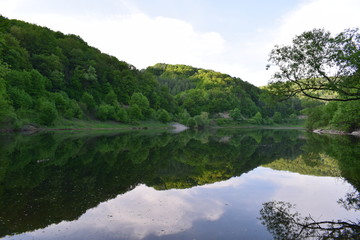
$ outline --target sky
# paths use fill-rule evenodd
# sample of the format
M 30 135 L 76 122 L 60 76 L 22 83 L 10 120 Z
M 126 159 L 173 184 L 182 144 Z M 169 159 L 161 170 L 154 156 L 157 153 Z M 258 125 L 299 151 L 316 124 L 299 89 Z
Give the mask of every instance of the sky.
M 360 27 L 360 0 L 354 0 L 214 0 L 50 0 L 0 0 L 0 14 L 8 18 L 22 20 L 69 34 L 76 34 L 86 41 L 89 45 L 130 64 L 140 69 L 159 63 L 178 64 L 185 64 L 200 68 L 210 69 L 238 77 L 257 86 L 266 86 L 271 79 L 272 71 L 266 69 L 269 53 L 275 45 L 290 44 L 292 39 L 306 30 L 311 30 L 315 28 L 323 28 L 334 34 L 338 33 L 348 28 Z

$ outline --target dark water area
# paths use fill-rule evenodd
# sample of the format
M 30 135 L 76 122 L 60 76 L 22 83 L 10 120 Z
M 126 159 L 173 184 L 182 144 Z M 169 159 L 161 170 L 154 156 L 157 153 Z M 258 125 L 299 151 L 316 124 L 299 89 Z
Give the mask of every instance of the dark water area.
M 360 138 L 348 136 L 330 136 L 313 134 L 297 130 L 226 130 L 220 129 L 216 131 L 186 131 L 179 133 L 145 131 L 121 133 L 50 132 L 26 136 L 11 134 L 0 135 L 0 239 L 171 239 L 284 239 L 296 236 L 311 239 L 323 236 L 345 236 L 347 240 L 359 238 L 360 180 Z M 331 231 L 323 230 L 328 226 L 333 227 Z M 340 219 L 343 228 L 338 228 Z

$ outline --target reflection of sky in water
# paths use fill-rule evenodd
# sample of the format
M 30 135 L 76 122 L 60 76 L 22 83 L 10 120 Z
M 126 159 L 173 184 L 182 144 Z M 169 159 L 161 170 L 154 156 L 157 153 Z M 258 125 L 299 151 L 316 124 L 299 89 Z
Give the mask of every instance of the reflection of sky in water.
M 6 238 L 7 239 L 121 239 L 240 239 L 271 239 L 270 235 L 257 219 L 263 202 L 274 200 L 288 201 L 297 205 L 297 210 L 301 212 L 304 216 L 310 213 L 316 220 L 327 219 L 355 219 L 356 213 L 348 213 L 337 204 L 337 200 L 353 189 L 350 185 L 337 178 L 307 176 L 260 167 L 240 177 L 235 177 L 225 181 L 183 190 L 156 191 L 152 188 L 142 185 L 131 191 L 106 202 L 100 203 L 96 208 L 90 209 L 76 221 L 50 225 L 46 228 L 23 234 Z

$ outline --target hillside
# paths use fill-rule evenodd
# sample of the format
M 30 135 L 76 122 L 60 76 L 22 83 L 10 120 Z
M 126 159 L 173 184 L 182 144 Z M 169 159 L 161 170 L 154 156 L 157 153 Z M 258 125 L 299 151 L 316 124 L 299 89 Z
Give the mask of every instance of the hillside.
M 293 114 L 297 114 L 302 107 L 299 99 L 292 98 L 286 101 L 280 102 L 275 101 L 267 90 L 259 88 L 238 78 L 210 70 L 201 69 L 185 65 L 172 65 L 160 63 L 147 68 L 145 72 L 149 72 L 154 75 L 161 85 L 167 87 L 174 96 L 180 108 L 185 110 L 192 116 L 200 114 L 202 112 L 207 112 L 212 116 L 220 112 L 238 110 L 241 118 L 245 119 L 250 118 L 259 112 L 264 118 L 272 118 L 277 111 L 283 119 Z
M 52 126 L 62 119 L 109 120 L 121 123 L 134 123 L 145 120 L 152 120 L 167 122 L 172 120 L 186 122 L 189 118 L 199 115 L 213 117 L 222 112 L 234 112 L 233 118 L 240 120 L 251 118 L 260 114 L 261 118 L 272 119 L 276 114 L 277 119 L 285 118 L 292 114 L 297 114 L 301 107 L 299 99 L 293 99 L 280 103 L 273 101 L 267 91 L 258 88 L 237 78 L 210 70 L 201 69 L 183 65 L 157 64 L 144 70 L 138 70 L 133 66 L 112 56 L 102 53 L 97 49 L 90 46 L 78 36 L 65 34 L 32 24 L 17 20 L 11 20 L 0 16 L 0 124 L 2 128 L 19 128 L 27 124 L 44 125 Z
M 68 118 L 96 118 L 102 120 L 113 120 L 124 122 L 149 118 L 153 111 L 161 109 L 171 112 L 175 110 L 173 98 L 166 89 L 161 87 L 152 75 L 141 72 L 131 65 L 106 54 L 101 53 L 98 49 L 91 47 L 79 37 L 74 35 L 67 35 L 42 27 L 16 20 L 10 20 L 4 17 L 0 17 L 0 114 L 2 123 L 10 125 L 15 123 L 22 124 L 34 122 L 43 125 L 51 125 L 57 117 Z M 131 106 L 125 110 L 124 106 Z

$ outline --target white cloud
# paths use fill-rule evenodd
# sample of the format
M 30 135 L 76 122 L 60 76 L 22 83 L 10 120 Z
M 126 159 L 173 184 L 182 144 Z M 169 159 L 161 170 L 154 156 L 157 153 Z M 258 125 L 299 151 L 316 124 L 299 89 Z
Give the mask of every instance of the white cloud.
M 118 238 L 133 239 L 141 239 L 151 236 L 164 236 L 174 234 L 191 229 L 194 223 L 201 220 L 210 221 L 217 221 L 224 213 L 225 204 L 220 199 L 210 199 L 205 195 L 198 196 L 195 189 L 159 191 L 141 184 L 133 190 L 106 202 L 100 203 L 96 208 L 90 209 L 76 221 L 72 222 L 68 222 L 64 221 L 58 224 L 54 224 L 43 230 L 38 230 L 27 234 L 38 239 L 53 239 L 66 238 L 77 239 L 77 237 L 84 239 L 94 239 L 100 236 L 106 236 L 112 239 Z
M 131 14 L 92 19 L 90 16 L 71 17 L 62 15 L 50 14 L 40 14 L 28 17 L 28 21 L 49 27 L 54 30 L 58 30 L 67 33 L 72 33 L 80 36 L 92 46 L 96 47 L 105 52 L 140 68 L 144 68 L 159 62 L 170 63 L 174 64 L 179 63 L 197 66 L 202 65 L 203 61 L 214 56 L 221 54 L 224 49 L 225 41 L 219 33 L 213 32 L 199 32 L 195 31 L 191 24 L 181 20 L 171 18 L 159 17 L 152 18 L 142 13 L 139 12 Z
M 298 9 L 285 15 L 282 20 L 282 24 L 278 32 L 277 42 L 287 42 L 292 39 L 296 35 L 298 35 L 307 30 L 311 30 L 315 28 L 323 28 L 333 33 L 337 33 L 342 31 L 347 28 L 359 27 L 360 23 L 360 1 L 356 0 L 344 0 L 340 1 L 336 0 L 306 0 Z
M 258 43 L 262 45 L 261 49 L 262 53 L 258 54 L 259 58 L 263 58 L 264 62 L 266 61 L 270 52 L 274 45 L 291 44 L 291 40 L 297 35 L 300 35 L 302 32 L 316 28 L 323 28 L 334 34 L 338 33 L 347 28 L 359 27 L 360 23 L 360 1 L 356 0 L 344 0 L 340 1 L 336 0 L 304 0 L 301 5 L 292 11 L 286 14 L 280 18 L 280 23 L 277 28 L 273 29 L 273 33 L 268 35 L 269 39 L 267 42 Z M 262 70 L 260 71 L 251 71 L 249 74 L 249 79 L 253 79 L 262 84 L 255 84 L 257 85 L 266 85 L 265 79 L 269 80 L 274 72 L 274 68 L 268 71 Z
M 1 0 L 0 2 L 0 6 L 1 10 L 0 14 L 6 14 L 6 17 L 9 14 L 13 14 L 23 2 L 23 0 Z
M 288 43 L 296 35 L 314 28 L 325 28 L 335 33 L 350 27 L 358 27 L 360 22 L 360 0 L 304 0 L 297 8 L 283 16 L 279 16 L 279 24 L 272 29 L 254 29 L 253 33 L 244 33 L 247 37 L 235 40 L 225 39 L 221 32 L 205 31 L 199 31 L 189 22 L 174 18 L 158 16 L 151 17 L 143 12 L 130 1 L 124 0 L 115 2 L 108 0 L 105 5 L 98 6 L 99 10 L 96 9 L 96 4 L 92 3 L 90 10 L 86 8 L 72 11 L 65 7 L 57 9 L 45 0 L 0 0 L 1 13 L 7 17 L 21 19 L 67 33 L 72 33 L 80 36 L 92 46 L 96 47 L 105 52 L 140 68 L 144 68 L 159 62 L 174 64 L 185 64 L 223 72 L 250 82 L 258 86 L 266 85 L 271 77 L 271 72 L 265 70 L 269 52 L 275 44 Z M 56 6 L 70 5 L 69 3 L 61 4 L 55 0 Z M 234 33 L 242 31 L 241 29 L 234 29 Z M 113 6 L 115 10 L 111 11 L 109 6 Z M 80 3 L 76 3 L 78 8 Z

